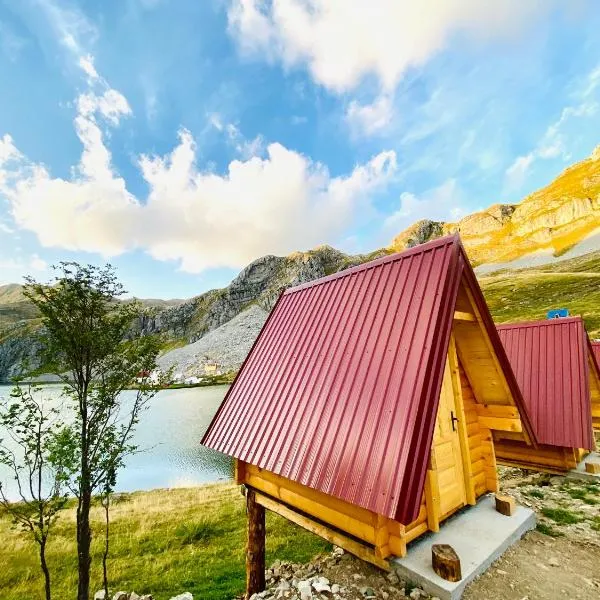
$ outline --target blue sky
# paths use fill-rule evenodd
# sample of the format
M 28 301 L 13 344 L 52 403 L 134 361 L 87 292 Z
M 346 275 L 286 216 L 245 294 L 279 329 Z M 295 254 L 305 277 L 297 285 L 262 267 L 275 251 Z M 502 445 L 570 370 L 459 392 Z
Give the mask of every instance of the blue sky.
M 41 279 L 49 277 L 48 265 L 64 260 L 114 264 L 129 291 L 143 297 L 187 297 L 227 283 L 245 264 L 266 253 L 283 254 L 327 243 L 352 253 L 383 246 L 404 228 L 422 217 L 448 221 L 498 202 L 516 202 L 557 175 L 566 165 L 586 157 L 600 141 L 600 10 L 596 3 L 499 0 L 492 5 L 473 0 L 407 2 L 382 0 L 133 0 L 0 0 L 0 283 L 19 280 L 27 272 Z

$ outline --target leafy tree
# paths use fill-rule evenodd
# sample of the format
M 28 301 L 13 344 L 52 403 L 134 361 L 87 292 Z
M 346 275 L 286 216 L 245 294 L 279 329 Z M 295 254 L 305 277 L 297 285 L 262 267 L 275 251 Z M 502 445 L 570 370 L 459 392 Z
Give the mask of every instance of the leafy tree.
M 88 600 L 89 594 L 91 560 L 90 547 L 91 543 L 90 512 L 93 494 L 111 486 L 124 457 L 136 448 L 130 443 L 141 413 L 157 389 L 149 380 L 148 374 L 155 370 L 160 341 L 155 336 L 131 337 L 132 323 L 145 311 L 137 301 L 124 302 L 118 299 L 126 293 L 110 265 L 101 268 L 64 262 L 55 268 L 57 273 L 53 282 L 47 286 L 28 277 L 24 295 L 40 310 L 43 324 L 42 343 L 42 372 L 57 374 L 64 384 L 63 394 L 69 400 L 74 412 L 74 420 L 60 432 L 60 463 L 68 467 L 71 488 L 77 499 L 78 600 Z M 137 379 L 139 383 L 133 399 L 123 400 L 120 394 Z
M 57 407 L 47 407 L 36 386 L 25 388 L 18 385 L 12 391 L 10 399 L 4 400 L 0 406 L 0 424 L 8 435 L 8 439 L 0 441 L 0 464 L 6 466 L 14 479 L 18 501 L 10 498 L 7 490 L 0 481 L 0 504 L 18 526 L 33 538 L 39 547 L 39 559 L 45 582 L 45 599 L 51 600 L 51 578 L 46 559 L 46 549 L 51 527 L 67 501 L 65 491 L 66 473 L 56 454 L 57 440 L 64 425 Z

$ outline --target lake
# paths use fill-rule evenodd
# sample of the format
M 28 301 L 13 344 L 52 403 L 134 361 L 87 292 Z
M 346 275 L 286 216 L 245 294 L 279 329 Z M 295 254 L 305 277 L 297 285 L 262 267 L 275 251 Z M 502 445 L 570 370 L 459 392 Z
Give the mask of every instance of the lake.
M 130 491 L 172 487 L 185 487 L 232 478 L 233 472 L 232 459 L 200 445 L 200 440 L 230 386 L 225 385 L 160 391 L 150 402 L 149 408 L 142 413 L 133 442 L 143 451 L 127 458 L 125 467 L 119 472 L 116 491 Z M 14 495 L 14 484 L 4 468 L 0 465 L 0 480 L 6 485 L 10 496 Z M 46 397 L 59 398 L 61 391 L 61 386 L 44 386 L 43 392 Z M 0 386 L 0 397 L 10 395 L 11 386 Z M 125 402 L 134 396 L 134 390 L 123 393 Z M 0 438 L 5 437 L 0 427 Z

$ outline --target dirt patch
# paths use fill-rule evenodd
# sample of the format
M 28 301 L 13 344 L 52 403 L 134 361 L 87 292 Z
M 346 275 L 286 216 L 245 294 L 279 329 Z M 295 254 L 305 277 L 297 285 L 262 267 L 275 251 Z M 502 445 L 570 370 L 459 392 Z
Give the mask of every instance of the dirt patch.
M 562 598 L 589 600 L 597 600 L 600 596 L 600 547 L 590 544 L 573 542 L 565 537 L 554 538 L 537 532 L 530 532 L 519 543 L 511 548 L 482 576 L 468 587 L 463 597 L 466 600 L 546 600 Z
M 529 533 L 492 565 L 488 571 L 468 587 L 463 597 L 467 600 L 546 600 L 562 598 L 585 600 L 598 600 L 600 596 L 600 485 L 594 483 L 570 481 L 562 477 L 546 475 L 510 468 L 500 468 L 501 491 L 514 496 L 518 503 L 532 508 L 536 512 L 539 530 Z M 341 600 L 361 600 L 367 598 L 381 598 L 385 600 L 429 598 L 419 588 L 393 574 L 388 574 L 336 548 L 330 555 L 322 556 L 305 565 L 276 562 L 267 572 L 269 590 L 261 594 L 261 598 L 315 598 Z

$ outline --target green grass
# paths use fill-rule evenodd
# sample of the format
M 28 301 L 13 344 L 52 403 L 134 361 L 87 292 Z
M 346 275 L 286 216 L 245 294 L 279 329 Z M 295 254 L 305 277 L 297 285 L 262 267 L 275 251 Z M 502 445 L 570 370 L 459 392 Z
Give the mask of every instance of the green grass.
M 563 533 L 553 528 L 552 526 L 542 522 L 539 522 L 536 526 L 536 530 L 541 533 L 553 537 L 559 537 L 563 535 Z
M 542 514 L 546 517 L 561 525 L 566 525 L 578 523 L 582 521 L 581 517 L 575 513 L 567 509 L 559 508 L 550 508 L 546 507 L 542 509 Z
M 544 494 L 541 490 L 535 489 L 531 489 L 533 490 L 527 490 L 523 492 L 528 496 L 539 499 L 544 499 L 545 495 Z
M 112 531 L 109 570 L 112 590 L 134 590 L 139 593 L 152 593 L 155 600 L 167 600 L 177 594 L 189 591 L 198 599 L 230 599 L 244 591 L 245 504 L 238 488 L 231 484 L 217 484 L 190 489 L 160 490 L 122 495 L 112 510 Z M 6 516 L 0 516 L 0 599 L 5 600 L 39 600 L 43 599 L 41 578 L 36 555 L 36 546 L 11 526 Z M 54 597 L 58 600 L 76 597 L 75 517 L 73 508 L 68 508 L 57 524 L 49 543 L 48 559 L 53 579 Z M 267 513 L 267 564 L 277 559 L 304 563 L 319 553 L 332 549 L 328 543 L 272 513 Z M 94 533 L 98 536 L 93 543 L 92 591 L 101 588 L 102 514 L 100 506 L 95 506 L 92 513 Z
M 549 265 L 516 270 L 504 270 L 493 274 L 479 277 L 479 281 L 494 320 L 499 323 L 545 319 L 547 309 L 567 307 L 572 315 L 580 315 L 584 318 L 588 332 L 593 337 L 600 336 L 600 253 L 593 253 L 578 258 L 568 259 Z

